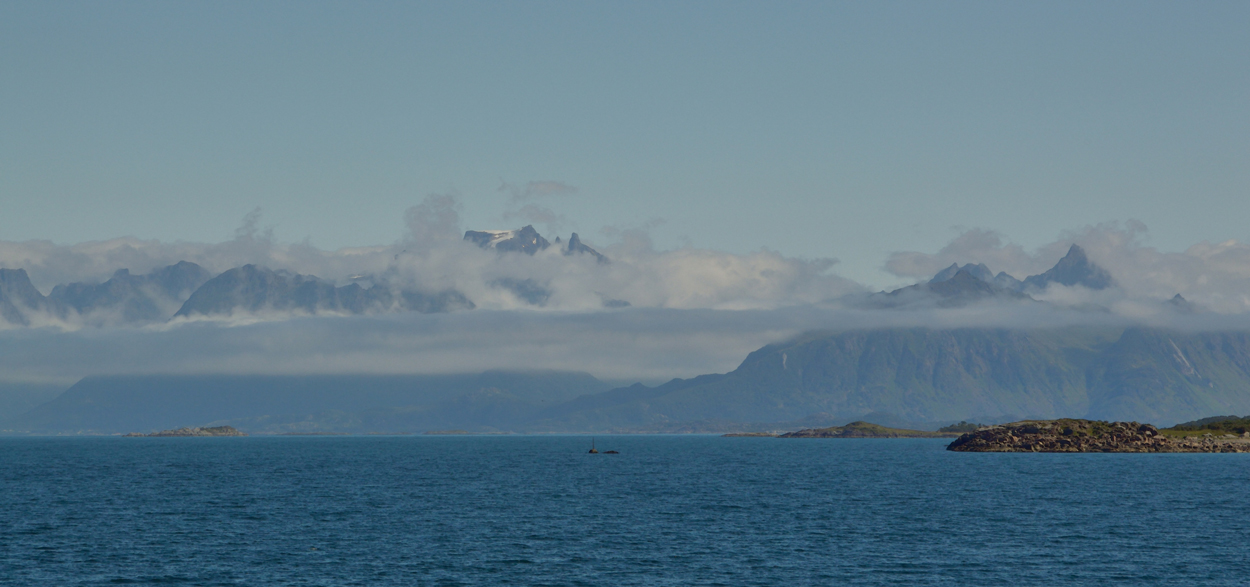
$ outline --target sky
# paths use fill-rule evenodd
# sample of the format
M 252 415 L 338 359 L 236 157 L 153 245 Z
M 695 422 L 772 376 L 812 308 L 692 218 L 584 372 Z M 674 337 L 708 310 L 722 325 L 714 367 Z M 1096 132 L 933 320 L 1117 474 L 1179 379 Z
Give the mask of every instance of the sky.
M 0 381 L 71 383 L 88 374 L 165 372 L 468 372 L 492 368 L 555 368 L 650 382 L 733 369 L 752 349 L 815 329 L 984 326 L 1147 325 L 1187 329 L 1245 329 L 1250 322 L 1250 32 L 1250 4 L 1243 2 L 291 2 L 0 2 L 0 270 L 22 269 L 44 296 L 60 283 L 104 281 L 121 268 L 140 275 L 185 259 L 215 274 L 249 263 L 346 284 L 362 277 L 405 291 L 462 293 L 477 309 L 448 313 L 312 317 L 266 311 L 214 321 L 125 322 L 118 310 L 59 315 L 27 309 L 27 322 L 0 320 Z M 1054 285 L 1032 296 L 1046 304 L 871 310 L 862 303 L 871 292 L 921 282 L 953 263 L 982 263 L 1021 278 L 1048 270 L 1074 243 L 1115 279 L 1107 291 Z M 535 255 L 497 254 L 462 241 L 464 230 L 520 228 L 530 223 L 551 240 L 575 232 L 612 261 L 564 254 L 554 247 Z M 1193 315 L 1165 302 L 1178 293 L 1197 306 Z M 523 298 L 516 283 L 543 290 L 541 304 Z
M 694 247 L 742 255 L 766 251 L 813 262 L 836 258 L 830 272 L 873 289 L 915 281 L 890 268 L 901 252 L 934 255 L 973 230 L 1032 254 L 1094 226 L 1133 227 L 1140 242 L 1168 254 L 1250 236 L 1250 4 L 1242 2 L 785 2 L 465 2 L 450 3 L 206 2 L 0 3 L 0 241 L 49 240 L 61 246 L 125 237 L 166 242 L 227 242 L 254 209 L 275 240 L 329 250 L 396 243 L 406 236 L 405 212 L 433 194 L 456 197 L 462 229 L 514 228 L 531 223 L 549 237 L 574 231 L 603 248 L 642 230 L 660 251 Z

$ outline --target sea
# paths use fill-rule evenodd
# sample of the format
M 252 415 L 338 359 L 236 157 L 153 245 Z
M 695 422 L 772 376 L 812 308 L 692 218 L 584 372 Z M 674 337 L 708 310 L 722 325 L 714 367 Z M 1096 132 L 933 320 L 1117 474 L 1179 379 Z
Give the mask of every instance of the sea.
M 1250 454 L 999 454 L 947 452 L 942 439 L 775 439 L 685 435 L 545 436 L 388 436 L 197 438 L 0 438 L 0 585 L 202 585 L 206 586 L 573 585 L 1250 585 Z

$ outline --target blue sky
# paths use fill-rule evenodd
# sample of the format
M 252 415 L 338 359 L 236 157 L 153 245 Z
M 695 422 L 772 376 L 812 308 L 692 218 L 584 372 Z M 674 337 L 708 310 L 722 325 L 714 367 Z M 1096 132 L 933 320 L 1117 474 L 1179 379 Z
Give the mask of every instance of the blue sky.
M 132 235 L 147 239 L 217 242 L 232 238 L 244 215 L 259 206 L 278 239 L 326 248 L 392 243 L 404 235 L 403 212 L 431 193 L 455 193 L 463 204 L 463 228 L 504 228 L 527 222 L 515 213 L 526 202 L 558 214 L 560 234 L 575 230 L 592 243 L 612 241 L 611 228 L 649 227 L 657 248 L 696 246 L 743 254 L 766 247 L 791 257 L 841 259 L 835 273 L 880 287 L 898 280 L 881 269 L 891 251 L 938 251 L 964 228 L 989 228 L 1030 249 L 1095 223 L 1139 220 L 1149 227 L 1150 245 L 1175 252 L 1201 241 L 1250 240 L 1250 6 L 1243 2 L 672 3 L 646 2 L 267 3 L 11 2 L 0 7 L 0 240 L 48 239 L 64 244 Z M 506 187 L 555 181 L 577 189 L 520 200 Z

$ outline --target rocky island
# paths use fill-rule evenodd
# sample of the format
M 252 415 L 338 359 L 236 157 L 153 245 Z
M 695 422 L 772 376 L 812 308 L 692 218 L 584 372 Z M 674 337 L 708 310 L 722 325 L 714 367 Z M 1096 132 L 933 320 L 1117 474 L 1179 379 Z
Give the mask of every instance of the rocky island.
M 956 437 L 959 433 L 947 432 L 937 432 L 891 428 L 863 421 L 855 421 L 844 426 L 815 429 L 806 429 L 779 435 L 780 438 L 923 438 Z
M 1112 422 L 1075 419 L 1060 419 L 1040 421 L 1024 421 L 986 427 L 964 434 L 948 445 L 947 450 L 966 452 L 1164 452 L 1171 453 L 1250 452 L 1250 432 L 1244 432 L 1240 435 L 1230 433 L 1214 434 L 1210 432 L 1178 430 L 1181 426 L 1161 431 L 1152 425 L 1133 422 Z
M 187 427 L 171 430 L 167 430 L 146 434 L 134 432 L 123 435 L 126 437 L 236 437 L 247 436 L 247 434 L 242 432 L 231 426 L 219 426 L 215 427 Z

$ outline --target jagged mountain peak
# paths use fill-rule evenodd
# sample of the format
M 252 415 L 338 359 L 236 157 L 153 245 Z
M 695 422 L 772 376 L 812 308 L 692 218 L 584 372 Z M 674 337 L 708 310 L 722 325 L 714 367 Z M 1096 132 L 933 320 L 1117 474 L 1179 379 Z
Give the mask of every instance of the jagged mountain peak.
M 966 271 L 974 278 L 997 287 L 1018 292 L 1030 291 L 1035 292 L 1044 290 L 1050 283 L 1057 283 L 1067 286 L 1079 285 L 1095 290 L 1105 289 L 1114 285 L 1114 281 L 1106 270 L 1090 261 L 1084 249 L 1073 243 L 1065 256 L 1046 272 L 1027 277 L 1023 282 L 1004 272 L 994 275 L 986 265 L 968 263 L 962 266 L 955 263 L 938 272 L 928 283 L 937 284 L 950 280 L 961 271 Z
M 34 294 L 38 294 L 42 297 L 32 283 L 26 271 L 20 268 L 16 269 L 8 269 L 0 268 L 0 291 L 7 295 L 18 295 L 24 298 Z
M 1042 291 L 1051 283 L 1057 283 L 1067 286 L 1083 286 L 1093 290 L 1105 289 L 1114 285 L 1114 281 L 1106 270 L 1090 261 L 1084 249 L 1074 243 L 1064 257 L 1057 262 L 1055 266 L 1043 273 L 1026 278 L 1023 283 L 1026 289 Z
M 940 271 L 930 280 L 928 284 L 937 284 L 950 280 L 961 271 L 982 282 L 1000 288 L 1017 292 L 1021 291 L 1024 283 L 1005 272 L 1000 272 L 996 275 L 983 263 L 978 264 L 968 263 L 961 266 L 957 263 L 952 263 L 952 265 Z
M 581 240 L 578 234 L 575 232 L 571 234 L 567 247 L 564 251 L 565 255 L 581 254 L 583 253 L 592 255 L 601 263 L 609 263 L 607 258 L 594 249 L 584 244 Z M 557 242 L 559 241 L 557 236 Z
M 872 296 L 870 304 L 879 307 L 903 307 L 914 304 L 924 304 L 935 303 L 940 307 L 960 307 L 973 303 L 990 300 L 1032 300 L 1032 298 L 1015 290 L 996 285 L 984 265 L 973 265 L 969 264 L 956 270 L 949 278 L 917 284 Z
M 48 312 L 54 309 L 52 305 L 32 283 L 24 269 L 6 269 L 0 268 L 0 321 L 14 325 L 27 326 L 31 323 L 27 314 L 33 312 Z
M 466 231 L 463 240 L 472 242 L 483 248 L 492 248 L 501 252 L 516 251 L 532 255 L 549 247 L 550 243 L 535 230 L 532 225 L 526 225 L 520 229 L 514 230 L 502 230 Z
M 56 286 L 49 296 L 51 301 L 65 308 L 71 308 L 89 324 L 99 324 L 120 321 L 124 323 L 164 321 L 183 303 L 192 292 L 211 277 L 211 273 L 194 263 L 182 261 L 176 264 L 156 269 L 145 275 L 136 275 L 126 268 L 116 270 L 110 279 L 102 283 L 90 283 L 78 282 Z
M 1004 271 L 994 276 L 992 283 L 1001 287 L 1015 291 L 1021 291 L 1023 287 L 1023 282 L 1015 278 Z
M 1168 300 L 1167 304 L 1173 308 L 1177 312 L 1184 314 L 1192 314 L 1200 311 L 1202 309 L 1199 306 L 1191 302 L 1185 298 L 1178 292 L 1174 297 Z
M 954 262 L 952 265 L 937 273 L 930 281 L 930 283 L 938 283 L 952 279 L 959 271 L 965 271 L 975 278 L 988 283 L 993 281 L 994 275 L 986 265 L 969 263 L 961 266 Z

